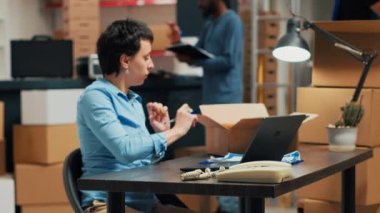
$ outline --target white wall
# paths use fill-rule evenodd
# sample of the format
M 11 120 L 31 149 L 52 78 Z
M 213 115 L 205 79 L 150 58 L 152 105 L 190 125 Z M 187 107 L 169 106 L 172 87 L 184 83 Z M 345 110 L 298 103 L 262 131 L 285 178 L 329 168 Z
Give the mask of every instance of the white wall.
M 11 39 L 30 39 L 33 35 L 40 34 L 51 35 L 53 26 L 52 19 L 52 10 L 49 10 L 44 7 L 44 0 L 8 0 L 9 14 L 8 12 L 9 28 L 9 35 Z
M 11 39 L 30 39 L 34 35 L 42 35 L 40 34 L 51 35 L 52 33 L 52 17 L 53 11 L 47 10 L 44 6 L 44 0 L 1 0 L 0 8 L 1 6 L 0 11 L 5 11 L 3 15 L 5 15 L 4 20 L 5 25 L 3 34 L 8 46 L 5 52 L 5 63 L 5 69 L 0 69 L 0 79 L 10 79 L 11 77 L 10 66 L 11 62 L 9 44 Z

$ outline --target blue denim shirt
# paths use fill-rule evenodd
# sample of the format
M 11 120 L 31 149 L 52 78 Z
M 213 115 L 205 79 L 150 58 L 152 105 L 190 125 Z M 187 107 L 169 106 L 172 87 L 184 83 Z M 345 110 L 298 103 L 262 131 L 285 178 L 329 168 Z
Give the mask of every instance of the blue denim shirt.
M 81 149 L 83 157 L 83 173 L 82 177 L 115 171 L 121 171 L 153 164 L 162 158 L 167 148 L 166 138 L 162 133 L 150 134 L 147 129 L 145 123 L 146 119 L 142 105 L 140 96 L 129 90 L 127 95 L 105 79 L 99 79 L 87 87 L 79 99 L 77 107 L 77 123 Z M 126 204 L 133 208 L 146 212 L 150 212 L 152 206 L 158 201 L 153 194 L 141 193 L 126 193 L 125 200 Z M 82 207 L 90 206 L 94 199 L 106 201 L 107 196 L 106 192 L 82 191 Z
M 226 13 L 219 17 L 214 19 L 208 19 L 205 23 L 196 46 L 202 48 L 215 55 L 215 58 L 195 61 L 194 65 L 203 67 L 203 84 L 202 103 L 207 104 L 230 103 L 238 103 L 242 102 L 243 94 L 243 78 L 242 74 L 243 70 L 243 50 L 244 32 L 242 23 L 238 15 L 233 10 L 228 10 Z

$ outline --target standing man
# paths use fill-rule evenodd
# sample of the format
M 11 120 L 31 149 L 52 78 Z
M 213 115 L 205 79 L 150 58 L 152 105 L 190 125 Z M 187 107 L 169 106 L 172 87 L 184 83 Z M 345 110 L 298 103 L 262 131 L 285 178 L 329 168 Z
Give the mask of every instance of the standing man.
M 200 66 L 204 69 L 202 102 L 205 104 L 232 103 L 238 103 L 242 102 L 243 92 L 242 72 L 243 60 L 243 26 L 239 16 L 233 11 L 228 8 L 229 4 L 229 0 L 198 0 L 198 6 L 201 11 L 203 16 L 207 19 L 200 34 L 198 42 L 196 46 L 201 48 L 213 54 L 216 58 L 200 60 L 195 60 L 189 56 L 178 54 L 176 55 L 179 60 L 194 66 Z M 168 23 L 171 29 L 170 38 L 172 44 L 180 42 L 180 30 L 177 24 L 173 23 Z
M 201 66 L 204 71 L 203 81 L 202 104 L 209 104 L 234 103 L 241 103 L 243 96 L 242 68 L 243 66 L 243 44 L 244 38 L 243 25 L 238 15 L 233 11 L 229 9 L 230 4 L 229 0 L 198 0 L 198 7 L 206 20 L 198 40 L 196 46 L 201 48 L 213 54 L 215 58 L 200 60 L 195 60 L 189 56 L 185 55 L 177 54 L 178 60 L 194 66 Z M 218 212 L 227 213 L 239 212 L 238 202 L 237 198 L 231 197 L 218 197 L 219 205 Z M 180 42 L 180 30 L 177 24 L 173 23 L 169 23 L 171 30 L 169 37 L 173 45 Z

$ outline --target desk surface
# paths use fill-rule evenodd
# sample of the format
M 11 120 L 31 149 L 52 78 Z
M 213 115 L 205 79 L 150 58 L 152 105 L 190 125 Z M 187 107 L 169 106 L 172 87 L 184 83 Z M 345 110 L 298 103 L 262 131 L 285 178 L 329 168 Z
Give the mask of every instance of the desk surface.
M 201 155 L 176 159 L 163 162 L 156 165 L 127 171 L 110 173 L 83 178 L 78 180 L 79 189 L 119 192 L 127 191 L 132 192 L 148 192 L 168 194 L 168 193 L 191 194 L 224 195 L 247 197 L 276 197 L 282 194 L 292 191 L 333 174 L 349 168 L 372 157 L 372 150 L 365 148 L 358 148 L 351 152 L 329 152 L 327 146 L 321 145 L 309 145 L 303 144 L 298 147 L 304 162 L 293 166 L 293 179 L 277 184 L 234 183 L 223 182 L 219 182 L 215 179 L 188 181 L 184 182 L 180 180 L 180 172 L 179 168 L 194 166 L 200 161 L 205 159 L 206 155 Z

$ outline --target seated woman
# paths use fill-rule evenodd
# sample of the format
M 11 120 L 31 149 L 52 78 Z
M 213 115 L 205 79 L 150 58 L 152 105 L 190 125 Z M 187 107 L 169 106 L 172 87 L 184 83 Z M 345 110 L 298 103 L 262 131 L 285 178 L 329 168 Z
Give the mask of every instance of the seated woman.
M 196 120 L 196 116 L 191 114 L 191 109 L 186 103 L 177 110 L 175 125 L 171 129 L 167 107 L 155 102 L 147 104 L 148 117 L 150 124 L 156 133 L 150 135 L 145 124 L 145 118 L 141 97 L 130 89 L 131 86 L 137 86 L 142 84 L 154 66 L 150 56 L 153 34 L 145 24 L 131 19 L 114 21 L 100 37 L 97 42 L 97 52 L 104 79 L 100 78 L 87 87 L 79 99 L 77 109 L 77 123 L 81 149 L 83 157 L 83 177 L 108 172 L 127 170 L 152 164 L 162 159 L 168 146 L 172 144 L 187 133 Z M 125 193 L 126 212 L 182 212 L 190 212 L 186 209 L 180 209 L 176 207 L 160 205 L 155 195 L 147 193 Z M 82 206 L 86 212 L 106 212 L 106 192 L 82 191 Z

